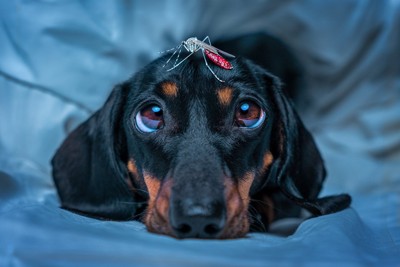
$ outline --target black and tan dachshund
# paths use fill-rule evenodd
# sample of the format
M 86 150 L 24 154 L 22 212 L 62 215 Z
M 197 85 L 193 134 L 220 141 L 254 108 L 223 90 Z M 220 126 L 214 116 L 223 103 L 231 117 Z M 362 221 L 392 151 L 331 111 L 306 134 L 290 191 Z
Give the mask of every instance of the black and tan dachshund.
M 280 80 L 260 66 L 240 56 L 230 61 L 233 70 L 225 70 L 214 65 L 209 67 L 225 82 L 220 82 L 205 66 L 203 56 L 194 54 L 180 66 L 170 71 L 163 67 L 169 56 L 164 56 L 152 62 L 127 81 L 115 87 L 103 107 L 71 133 L 58 150 L 52 161 L 54 179 L 63 208 L 89 216 L 106 219 L 117 220 L 142 219 L 149 231 L 179 238 L 230 238 L 243 237 L 251 230 L 267 229 L 270 222 L 284 217 L 299 216 L 303 207 L 316 216 L 339 211 L 349 206 L 352 199 L 347 194 L 318 198 L 326 174 L 321 156 L 312 137 L 299 118 L 286 94 L 282 92 Z M 240 55 L 238 51 L 232 49 L 228 52 Z M 236 40 L 233 44 L 240 44 L 243 40 Z M 260 47 L 259 36 L 255 44 Z M 221 43 L 226 50 L 230 47 Z

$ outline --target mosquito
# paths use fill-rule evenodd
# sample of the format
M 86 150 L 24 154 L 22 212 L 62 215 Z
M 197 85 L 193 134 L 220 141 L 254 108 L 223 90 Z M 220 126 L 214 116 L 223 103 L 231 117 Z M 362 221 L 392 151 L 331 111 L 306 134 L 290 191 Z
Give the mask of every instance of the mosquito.
M 221 54 L 228 57 L 235 58 L 235 56 L 231 54 L 221 50 L 211 45 L 210 38 L 207 36 L 201 41 L 195 37 L 191 37 L 184 41 L 182 41 L 180 45 L 172 49 L 166 51 L 164 52 L 174 51 L 173 53 L 163 66 L 164 67 L 176 56 L 175 62 L 172 67 L 166 71 L 170 71 L 174 69 L 180 65 L 192 55 L 200 50 L 201 50 L 206 66 L 218 81 L 223 82 L 215 73 L 211 68 L 208 63 L 206 57 L 218 66 L 224 69 L 229 70 L 234 69 L 231 63 L 223 57 L 222 58 Z M 179 58 L 183 47 L 190 53 L 179 62 Z M 208 43 L 207 45 L 206 40 Z

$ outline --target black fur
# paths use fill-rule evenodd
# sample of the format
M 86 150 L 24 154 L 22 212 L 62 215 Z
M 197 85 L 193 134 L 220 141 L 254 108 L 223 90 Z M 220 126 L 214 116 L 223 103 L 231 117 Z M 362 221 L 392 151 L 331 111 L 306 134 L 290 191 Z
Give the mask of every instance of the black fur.
M 185 209 L 185 198 L 200 202 L 210 197 L 222 206 L 223 188 L 222 177 L 228 176 L 237 181 L 250 170 L 257 170 L 262 166 L 264 153 L 271 150 L 274 160 L 266 174 L 256 176 L 249 193 L 255 199 L 264 194 L 270 194 L 275 203 L 278 218 L 289 216 L 299 216 L 301 207 L 306 208 L 316 216 L 339 211 L 349 206 L 351 201 L 348 195 L 318 198 L 326 174 L 323 161 L 311 135 L 305 128 L 287 97 L 282 93 L 280 80 L 249 60 L 239 57 L 232 60 L 233 70 L 224 70 L 216 66 L 211 66 L 214 71 L 225 83 L 219 82 L 206 67 L 199 51 L 179 67 L 169 72 L 163 66 L 169 55 L 155 60 L 127 81 L 115 87 L 103 107 L 68 136 L 53 158 L 53 175 L 63 208 L 98 217 L 119 220 L 131 219 L 144 210 L 141 204 L 147 200 L 146 188 L 143 182 L 143 171 L 150 171 L 153 176 L 161 180 L 173 177 L 174 183 L 171 205 L 173 210 Z M 243 99 L 251 99 L 259 104 L 266 112 L 266 122 L 258 129 L 244 130 L 233 125 L 235 107 Z M 139 132 L 135 126 L 135 114 L 147 103 L 158 103 L 164 110 L 165 128 L 149 135 Z M 229 106 L 223 107 L 217 102 L 216 89 L 228 86 L 234 89 L 233 98 Z M 172 99 L 161 94 L 160 84 L 166 81 L 175 82 L 179 88 L 179 94 Z M 126 165 L 131 157 L 136 161 L 139 177 L 130 177 Z M 215 204 L 212 213 L 223 212 L 223 208 Z M 135 190 L 128 189 L 127 178 L 132 182 Z

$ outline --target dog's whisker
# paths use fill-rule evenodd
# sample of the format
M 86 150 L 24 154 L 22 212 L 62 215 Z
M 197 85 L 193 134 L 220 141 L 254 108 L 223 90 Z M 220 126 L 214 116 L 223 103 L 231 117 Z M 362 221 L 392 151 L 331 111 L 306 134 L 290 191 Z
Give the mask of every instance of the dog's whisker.
M 251 227 L 252 231 L 261 232 L 267 232 L 267 230 L 264 224 L 257 216 L 251 216 L 250 214 L 249 219 L 251 223 L 250 229 Z
M 262 221 L 259 216 L 257 216 L 259 213 L 253 206 L 249 205 L 248 208 L 248 218 L 249 218 L 251 222 L 251 226 L 255 231 L 266 232 L 267 232 L 267 229 L 265 225 Z
M 285 215 L 285 217 L 293 217 L 293 214 L 285 210 L 286 209 L 279 208 L 276 206 L 267 201 L 265 201 L 257 199 L 251 199 L 251 202 L 261 204 L 266 206 L 269 207 L 273 208 L 275 211 L 279 211 L 281 213 Z
M 139 220 L 141 221 L 143 217 L 146 213 L 147 211 L 145 210 L 141 212 L 132 216 L 130 219 L 133 220 Z
M 133 201 L 118 201 L 118 203 L 122 204 L 137 205 L 143 205 L 148 203 L 145 201 L 141 201 L 137 202 Z
M 250 201 L 254 203 L 258 203 L 265 204 L 265 205 L 270 207 L 274 207 L 275 206 L 270 203 L 270 202 L 262 200 L 251 198 L 250 197 Z
M 130 188 L 130 191 L 135 192 L 133 193 L 139 192 L 146 193 L 144 194 L 149 195 L 148 191 L 138 188 Z

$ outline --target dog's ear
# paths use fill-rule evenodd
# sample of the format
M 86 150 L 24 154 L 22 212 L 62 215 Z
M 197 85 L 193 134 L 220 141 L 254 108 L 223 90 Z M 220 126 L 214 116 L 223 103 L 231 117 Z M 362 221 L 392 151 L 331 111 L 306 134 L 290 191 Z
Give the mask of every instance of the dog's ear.
M 284 195 L 294 202 L 310 211 L 315 215 L 320 215 L 327 214 L 341 210 L 348 207 L 351 201 L 350 196 L 345 194 L 318 198 L 326 173 L 322 158 L 312 136 L 304 126 L 301 120 L 290 102 L 281 91 L 279 79 L 271 75 L 266 74 L 266 79 L 273 102 L 276 115 L 271 138 L 271 149 L 275 160 L 270 168 L 268 180 L 278 186 Z
M 127 169 L 122 159 L 126 153 L 126 143 L 122 121 L 127 85 L 120 85 L 115 87 L 103 107 L 71 133 L 58 150 L 52 160 L 53 172 L 53 178 L 59 194 L 63 208 L 97 217 L 120 220 L 132 218 L 136 210 L 135 199 L 125 180 L 128 176 Z

